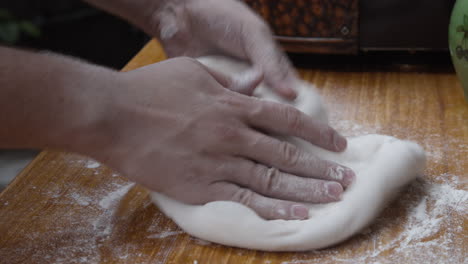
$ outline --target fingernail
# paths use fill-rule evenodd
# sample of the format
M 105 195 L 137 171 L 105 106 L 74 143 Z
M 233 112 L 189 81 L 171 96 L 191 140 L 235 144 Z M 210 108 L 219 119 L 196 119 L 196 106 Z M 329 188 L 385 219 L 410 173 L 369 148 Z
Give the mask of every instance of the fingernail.
M 327 196 L 331 198 L 335 201 L 341 200 L 342 198 L 343 190 L 342 185 L 336 182 L 327 182 L 323 185 L 325 185 L 325 188 Z
M 332 180 L 338 181 L 342 181 L 343 180 L 346 168 L 341 166 L 330 166 L 328 169 L 327 173 L 328 177 Z
M 356 177 L 355 173 L 350 169 L 349 168 L 345 168 L 343 175 L 343 183 L 345 187 L 347 187 L 349 186 L 355 181 Z
M 289 98 L 294 99 L 298 98 L 297 97 L 297 91 L 293 90 L 295 89 L 289 88 L 288 90 L 289 96 L 288 94 Z
M 338 151 L 344 151 L 346 149 L 347 145 L 347 140 L 343 137 L 337 133 L 335 133 L 333 138 L 335 149 Z
M 288 85 L 284 84 L 280 84 L 279 87 L 278 87 L 282 94 L 288 99 L 292 100 L 296 99 L 297 95 L 297 91 Z
M 297 96 L 297 95 L 296 91 L 295 91 L 291 89 L 280 89 L 281 93 L 286 99 L 291 100 L 295 100 Z
M 346 187 L 350 185 L 355 179 L 355 175 L 353 171 L 349 168 L 342 166 L 332 166 L 328 168 L 327 174 L 329 178 L 330 179 L 342 183 L 344 187 Z
M 298 205 L 293 205 L 291 208 L 291 214 L 293 219 L 302 220 L 307 219 L 308 217 L 309 211 L 308 213 L 308 208 L 302 205 L 296 204 Z

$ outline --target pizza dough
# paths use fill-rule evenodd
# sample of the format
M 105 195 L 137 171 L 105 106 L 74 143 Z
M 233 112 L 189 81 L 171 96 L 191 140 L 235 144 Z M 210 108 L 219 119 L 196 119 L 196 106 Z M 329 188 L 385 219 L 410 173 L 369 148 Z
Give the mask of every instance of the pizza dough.
M 196 237 L 225 245 L 269 251 L 301 251 L 324 248 L 345 240 L 360 231 L 372 221 L 389 201 L 397 195 L 400 189 L 414 179 L 421 173 L 425 165 L 425 155 L 423 149 L 415 143 L 381 135 L 368 135 L 348 139 L 348 149 L 342 153 L 334 153 L 321 149 L 296 138 L 286 139 L 304 150 L 315 154 L 321 158 L 331 160 L 351 168 L 356 174 L 356 180 L 344 193 L 342 201 L 326 204 L 309 204 L 309 220 L 263 220 L 252 210 L 242 204 L 226 201 L 217 201 L 198 206 L 184 204 L 158 193 L 152 193 L 152 199 L 160 209 L 186 232 Z M 293 104 L 300 110 L 316 118 L 327 120 L 326 113 L 319 96 L 312 86 L 305 83 L 300 83 L 298 100 Z M 234 76 L 247 70 L 249 65 L 227 58 L 211 56 L 199 58 L 200 62 L 221 72 Z M 286 103 L 262 84 L 254 94 L 264 99 Z

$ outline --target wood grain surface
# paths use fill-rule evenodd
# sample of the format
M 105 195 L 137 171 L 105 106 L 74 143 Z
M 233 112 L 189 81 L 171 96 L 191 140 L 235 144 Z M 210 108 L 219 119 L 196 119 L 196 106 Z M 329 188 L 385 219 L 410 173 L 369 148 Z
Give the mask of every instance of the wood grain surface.
M 341 244 L 325 250 L 297 253 L 269 253 L 221 246 L 188 236 L 151 204 L 146 190 L 127 181 L 116 173 L 86 157 L 73 154 L 44 151 L 0 194 L 0 264 L 27 263 L 187 263 L 191 264 L 224 263 L 302 264 L 307 263 L 466 263 L 468 248 L 467 194 L 468 148 L 468 106 L 463 97 L 461 88 L 453 71 L 413 70 L 409 67 L 402 67 L 398 70 L 384 71 L 376 69 L 361 69 L 341 71 L 325 69 L 298 69 L 301 76 L 317 86 L 329 107 L 333 125 L 347 136 L 374 133 L 382 133 L 416 141 L 428 151 L 428 165 L 425 176 L 409 186 L 396 201 L 386 208 L 374 223 L 360 234 Z M 157 42 L 152 41 L 123 69 L 130 70 L 164 59 L 163 51 Z

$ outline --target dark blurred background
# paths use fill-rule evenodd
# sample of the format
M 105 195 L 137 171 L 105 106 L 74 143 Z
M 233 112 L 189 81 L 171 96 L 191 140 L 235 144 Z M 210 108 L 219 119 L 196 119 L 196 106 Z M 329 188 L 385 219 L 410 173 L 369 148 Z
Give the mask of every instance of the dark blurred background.
M 35 49 L 45 49 L 82 58 L 91 62 L 118 69 L 123 67 L 149 39 L 147 35 L 125 21 L 97 9 L 79 0 L 0 0 L 0 41 L 4 44 Z
M 0 43 L 35 49 L 44 49 L 85 59 L 94 63 L 118 69 L 122 68 L 141 48 L 149 40 L 148 36 L 127 22 L 97 9 L 79 0 L 0 0 Z M 385 0 L 376 1 L 370 0 L 361 0 L 359 7 L 359 36 L 355 36 L 360 56 L 348 56 L 336 55 L 332 52 L 325 55 L 297 53 L 290 55 L 297 67 L 341 67 L 345 64 L 407 63 L 412 64 L 439 64 L 450 65 L 450 58 L 447 48 L 447 30 L 450 13 L 454 0 L 423 1 Z M 327 33 L 339 38 L 340 31 L 332 28 Z M 274 11 L 276 3 L 272 1 L 268 3 Z M 354 10 L 350 8 L 348 16 L 352 17 Z M 341 25 L 337 22 L 329 24 L 332 27 Z M 270 24 L 280 15 L 271 18 Z M 291 6 L 298 1 L 291 0 Z

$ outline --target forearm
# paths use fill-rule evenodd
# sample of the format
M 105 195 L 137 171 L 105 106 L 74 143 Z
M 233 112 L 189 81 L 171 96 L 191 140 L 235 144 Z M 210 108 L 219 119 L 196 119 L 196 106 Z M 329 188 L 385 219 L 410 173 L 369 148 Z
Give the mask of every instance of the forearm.
M 104 68 L 99 67 L 58 55 L 39 53 L 17 50 L 0 46 L 0 148 L 41 148 L 48 147 L 80 152 L 80 145 L 92 144 L 91 140 L 83 136 L 92 133 L 96 130 L 106 106 L 108 89 L 104 89 L 105 79 L 116 73 Z

